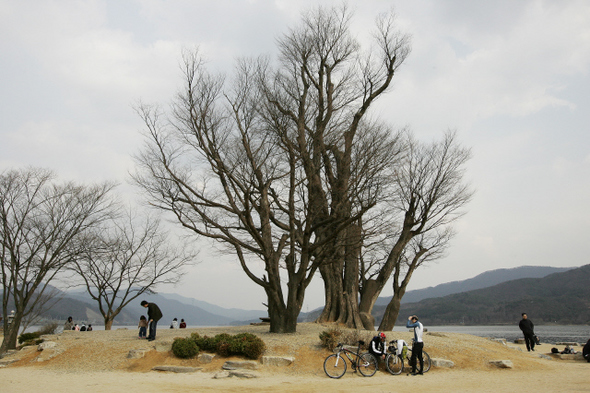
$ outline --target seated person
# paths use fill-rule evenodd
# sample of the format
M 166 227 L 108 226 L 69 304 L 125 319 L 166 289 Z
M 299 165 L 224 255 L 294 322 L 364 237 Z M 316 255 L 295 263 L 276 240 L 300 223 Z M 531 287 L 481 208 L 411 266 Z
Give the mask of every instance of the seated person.
M 384 360 L 387 354 L 385 346 L 386 335 L 381 331 L 377 336 L 373 337 L 369 346 L 369 352 L 374 355 L 376 359 L 380 359 Z

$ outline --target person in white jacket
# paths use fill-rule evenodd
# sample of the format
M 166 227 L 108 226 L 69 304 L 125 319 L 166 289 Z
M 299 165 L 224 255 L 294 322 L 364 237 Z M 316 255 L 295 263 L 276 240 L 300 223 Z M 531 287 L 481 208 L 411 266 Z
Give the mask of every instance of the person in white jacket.
M 423 348 L 424 344 L 422 338 L 424 328 L 422 324 L 418 321 L 418 317 L 415 315 L 411 315 L 408 319 L 406 327 L 414 329 L 414 341 L 412 347 L 412 354 L 410 362 L 412 367 L 412 375 L 423 375 L 423 368 L 424 364 L 423 355 Z M 420 362 L 420 368 L 417 373 L 416 366 L 417 366 L 416 361 L 418 358 Z

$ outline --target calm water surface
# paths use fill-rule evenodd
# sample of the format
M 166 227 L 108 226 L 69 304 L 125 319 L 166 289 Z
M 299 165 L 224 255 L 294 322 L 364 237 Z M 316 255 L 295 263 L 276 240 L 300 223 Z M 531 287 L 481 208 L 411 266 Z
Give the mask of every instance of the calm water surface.
M 590 338 L 590 326 L 584 325 L 558 325 L 554 326 L 548 325 L 535 325 L 535 334 L 540 338 L 541 343 L 571 342 L 586 343 Z M 443 332 L 468 334 L 482 337 L 499 338 L 504 338 L 511 343 L 518 338 L 524 338 L 517 324 L 513 326 L 424 326 L 430 332 Z M 406 327 L 395 327 L 393 331 L 407 331 Z

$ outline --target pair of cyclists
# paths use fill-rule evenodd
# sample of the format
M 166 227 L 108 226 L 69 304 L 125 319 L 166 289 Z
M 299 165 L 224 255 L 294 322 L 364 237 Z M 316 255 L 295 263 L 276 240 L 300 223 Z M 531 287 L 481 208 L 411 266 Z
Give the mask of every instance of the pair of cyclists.
M 422 337 L 424 329 L 422 323 L 418 321 L 418 317 L 415 315 L 411 315 L 405 327 L 414 329 L 414 341 L 412 347 L 412 355 L 410 361 L 412 368 L 412 375 L 423 375 L 424 364 L 423 355 L 423 347 L 424 345 Z M 386 337 L 385 333 L 381 332 L 372 339 L 369 348 L 369 352 L 378 359 L 385 360 L 387 354 L 386 343 Z M 398 355 L 400 354 L 404 343 L 398 343 Z M 420 367 L 418 372 L 417 369 L 417 360 L 419 360 Z

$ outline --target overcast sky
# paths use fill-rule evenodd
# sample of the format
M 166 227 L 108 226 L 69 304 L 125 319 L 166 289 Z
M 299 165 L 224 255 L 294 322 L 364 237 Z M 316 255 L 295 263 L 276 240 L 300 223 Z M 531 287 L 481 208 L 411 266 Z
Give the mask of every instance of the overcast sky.
M 467 214 L 456 226 L 457 234 L 446 258 L 413 274 L 411 290 L 472 277 L 488 270 L 526 265 L 577 266 L 588 264 L 590 225 L 590 2 L 583 0 L 528 1 L 414 0 L 394 1 L 360 0 L 347 2 L 355 12 L 355 33 L 363 40 L 377 15 L 393 6 L 398 16 L 399 28 L 412 36 L 412 53 L 394 79 L 394 88 L 380 103 L 375 113 L 398 127 L 409 126 L 420 140 L 431 141 L 449 129 L 455 129 L 462 144 L 473 149 L 467 176 L 476 192 Z M 212 70 L 230 71 L 236 57 L 275 53 L 275 39 L 298 21 L 301 11 L 315 4 L 341 4 L 333 1 L 181 0 L 92 1 L 0 0 L 0 171 L 32 165 L 54 169 L 62 179 L 86 181 L 116 180 L 124 184 L 133 168 L 132 155 L 140 149 L 142 124 L 132 107 L 138 102 L 168 104 L 182 82 L 179 65 L 182 48 L 199 46 Z M 220 257 L 203 246 L 202 260 L 177 287 L 161 289 L 227 307 L 261 309 L 265 298 L 263 290 L 250 282 L 230 256 Z M 324 305 L 320 277 L 308 291 L 303 312 Z M 381 295 L 392 295 L 390 286 Z

